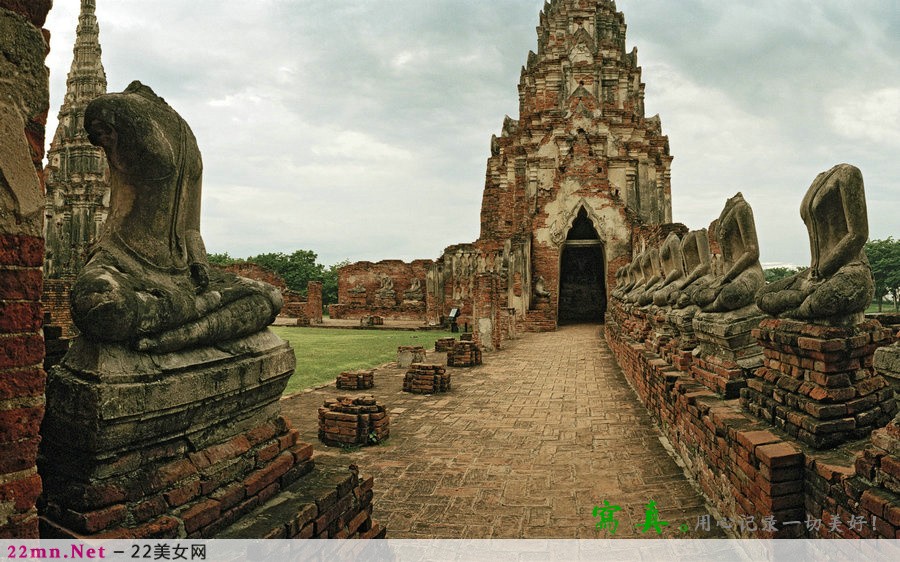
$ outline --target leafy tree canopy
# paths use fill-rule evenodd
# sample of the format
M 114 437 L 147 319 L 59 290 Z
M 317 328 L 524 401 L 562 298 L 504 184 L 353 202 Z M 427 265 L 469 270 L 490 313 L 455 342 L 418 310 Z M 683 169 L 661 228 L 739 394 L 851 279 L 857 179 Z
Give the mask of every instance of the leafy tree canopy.
M 307 284 L 311 281 L 320 281 L 323 285 L 323 305 L 337 303 L 338 270 L 350 262 L 346 260 L 327 267 L 317 262 L 317 254 L 309 250 L 297 250 L 290 254 L 280 253 L 266 253 L 244 259 L 234 259 L 228 253 L 218 254 L 209 254 L 208 259 L 211 264 L 223 267 L 237 263 L 247 262 L 253 263 L 276 273 L 283 278 L 288 288 L 293 291 L 305 295 L 307 290 Z
M 865 244 L 865 250 L 871 266 L 875 285 L 875 297 L 879 304 L 879 311 L 881 311 L 882 299 L 889 294 L 893 297 L 895 312 L 898 308 L 898 300 L 900 300 L 900 240 L 894 240 L 892 236 L 882 240 L 871 240 Z

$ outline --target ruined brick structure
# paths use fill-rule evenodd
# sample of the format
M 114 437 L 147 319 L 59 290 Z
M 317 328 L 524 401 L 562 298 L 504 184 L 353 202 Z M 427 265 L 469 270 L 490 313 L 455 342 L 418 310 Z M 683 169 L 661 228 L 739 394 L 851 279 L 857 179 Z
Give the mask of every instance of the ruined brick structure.
M 67 91 L 58 115 L 58 126 L 49 149 L 45 179 L 46 183 L 45 226 L 46 251 L 44 276 L 48 278 L 72 278 L 83 265 L 90 247 L 97 238 L 108 213 L 109 201 L 109 173 L 105 155 L 102 149 L 91 144 L 84 129 L 84 112 L 87 104 L 107 91 L 107 81 L 101 58 L 98 21 L 95 15 L 96 0 L 81 0 L 81 9 L 72 64 L 67 80 Z
M 671 222 L 670 170 L 672 159 L 659 117 L 644 116 L 644 90 L 636 49 L 626 51 L 624 18 L 611 0 L 557 0 L 547 3 L 539 19 L 537 52 L 530 52 L 519 82 L 520 118 L 505 118 L 500 136 L 492 137 L 481 214 L 481 235 L 476 243 L 448 247 L 439 259 L 428 264 L 426 320 L 436 322 L 453 308 L 462 310 L 460 321 L 473 323 L 476 332 L 485 332 L 478 343 L 491 350 L 519 323 L 527 330 L 553 330 L 560 321 L 602 321 L 616 269 L 631 261 L 634 243 L 647 243 L 639 234 L 647 226 Z M 341 271 L 342 282 L 367 270 L 372 264 L 354 264 Z M 483 273 L 495 276 L 495 281 L 477 280 Z M 340 303 L 349 303 L 350 295 L 341 292 Z
M 284 306 L 280 312 L 281 316 L 298 319 L 298 325 L 321 324 L 323 319 L 322 282 L 308 281 L 306 297 L 288 288 L 286 283 L 282 277 L 273 271 L 251 262 L 238 262 L 223 268 L 227 271 L 243 277 L 265 282 L 276 287 L 281 291 L 284 301 Z
M 329 305 L 329 316 L 334 319 L 356 319 L 372 315 L 390 319 L 426 320 L 426 297 L 425 286 L 426 276 L 432 262 L 428 260 L 418 260 L 408 263 L 397 260 L 386 260 L 377 263 L 367 262 L 358 262 L 342 268 L 339 275 L 338 292 L 338 305 Z
M 44 64 L 48 48 L 49 33 L 42 27 L 51 4 L 49 0 L 30 1 L 0 0 L 0 43 L 8 54 L 0 61 L 0 144 L 0 538 L 38 538 L 38 517 L 35 502 L 42 489 L 42 481 L 36 468 L 40 426 L 45 408 L 44 344 L 41 332 L 42 314 L 40 302 L 44 245 L 41 233 L 42 195 L 42 161 L 44 154 L 44 126 L 49 105 L 48 72 Z

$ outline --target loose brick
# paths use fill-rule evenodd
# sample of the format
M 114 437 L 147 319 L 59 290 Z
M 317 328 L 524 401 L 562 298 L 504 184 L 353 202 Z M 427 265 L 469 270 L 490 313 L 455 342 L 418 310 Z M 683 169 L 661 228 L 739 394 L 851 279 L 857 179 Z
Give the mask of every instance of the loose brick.
M 181 513 L 180 517 L 184 523 L 186 533 L 192 533 L 208 525 L 217 519 L 221 513 L 221 504 L 215 500 L 208 499 L 200 501 Z
M 802 464 L 803 455 L 793 447 L 786 443 L 771 444 L 758 446 L 755 451 L 758 459 L 764 464 L 772 468 L 787 467 Z

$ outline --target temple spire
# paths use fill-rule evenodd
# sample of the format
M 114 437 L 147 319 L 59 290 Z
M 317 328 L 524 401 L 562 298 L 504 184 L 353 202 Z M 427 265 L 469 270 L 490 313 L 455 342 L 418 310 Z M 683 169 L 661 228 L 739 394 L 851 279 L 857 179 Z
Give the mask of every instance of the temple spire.
M 67 79 L 67 90 L 58 117 L 59 123 L 48 153 L 48 162 L 45 172 L 47 191 L 45 219 L 46 258 L 45 265 L 45 276 L 51 278 L 72 276 L 80 269 L 90 245 L 95 241 L 106 217 L 108 204 L 108 168 L 103 150 L 91 144 L 84 129 L 84 112 L 88 103 L 107 91 L 106 75 L 102 64 L 98 22 L 95 13 L 97 0 L 81 0 L 81 11 L 79 17 L 71 67 Z

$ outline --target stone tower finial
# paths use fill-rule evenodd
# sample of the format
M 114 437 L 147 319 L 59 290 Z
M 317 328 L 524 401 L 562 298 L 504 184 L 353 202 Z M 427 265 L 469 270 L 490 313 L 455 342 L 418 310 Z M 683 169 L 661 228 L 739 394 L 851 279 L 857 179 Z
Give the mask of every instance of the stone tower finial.
M 48 162 L 45 172 L 47 192 L 45 207 L 45 237 L 46 241 L 45 276 L 49 278 L 72 276 L 81 268 L 90 245 L 95 241 L 106 217 L 109 197 L 108 168 L 103 150 L 91 144 L 84 129 L 84 112 L 88 103 L 97 97 L 106 93 L 107 85 L 106 75 L 101 60 L 101 49 L 99 41 L 99 26 L 95 13 L 97 0 L 82 0 L 71 67 L 67 79 L 67 90 L 59 112 L 58 125 L 48 153 Z

